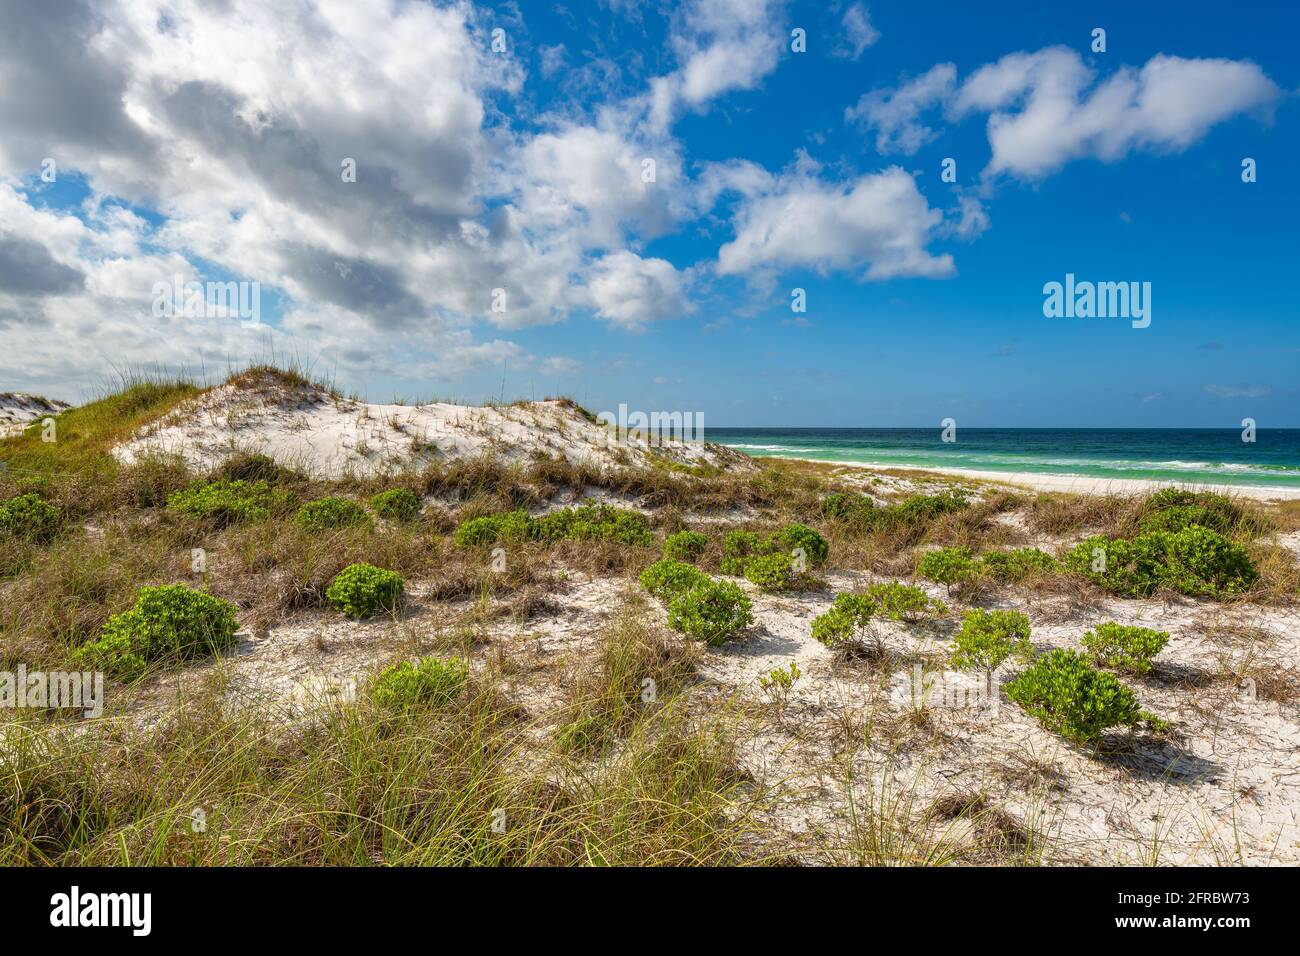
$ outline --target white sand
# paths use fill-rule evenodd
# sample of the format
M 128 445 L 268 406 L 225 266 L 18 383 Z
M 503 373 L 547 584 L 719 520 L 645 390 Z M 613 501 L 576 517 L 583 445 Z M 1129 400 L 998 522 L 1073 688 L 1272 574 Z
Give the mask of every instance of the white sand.
M 1209 491 L 1261 500 L 1289 500 L 1300 499 L 1300 488 L 1234 485 L 1135 479 L 1117 479 L 1104 477 L 992 471 L 938 467 L 908 468 L 904 470 L 930 472 L 1018 486 L 1043 491 L 1057 491 L 1084 494 L 1120 494 L 1149 493 L 1163 487 L 1177 487 L 1197 491 Z M 818 459 L 802 459 L 821 463 L 873 470 L 900 469 L 899 465 L 881 463 L 834 462 Z
M 200 471 L 210 469 L 238 450 L 257 452 L 320 477 L 335 478 L 348 474 L 367 475 L 400 469 L 425 462 L 487 455 L 511 462 L 525 462 L 538 455 L 561 456 L 576 464 L 644 466 L 665 458 L 682 463 L 734 464 L 752 468 L 749 458 L 722 446 L 671 442 L 649 450 L 643 442 L 616 441 L 612 432 L 584 418 L 574 407 L 555 401 L 481 407 L 441 403 L 422 405 L 373 404 L 331 396 L 319 388 L 294 385 L 268 373 L 252 381 L 237 380 L 203 393 L 112 451 L 118 459 L 128 464 L 149 453 L 176 453 Z
M 46 415 L 56 415 L 70 407 L 67 403 L 24 393 L 0 393 L 0 438 L 19 433 L 30 423 Z

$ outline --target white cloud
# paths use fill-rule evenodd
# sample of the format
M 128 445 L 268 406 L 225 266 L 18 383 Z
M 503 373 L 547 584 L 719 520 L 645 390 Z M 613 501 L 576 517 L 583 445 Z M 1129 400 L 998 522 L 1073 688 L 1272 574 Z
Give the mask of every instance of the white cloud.
M 685 295 L 685 278 L 670 262 L 659 258 L 644 259 L 634 253 L 623 251 L 607 255 L 597 262 L 588 284 L 591 299 L 598 315 L 630 330 L 637 331 L 650 323 L 679 317 L 692 309 Z
M 652 128 L 667 129 L 683 108 L 701 110 L 712 100 L 725 93 L 753 89 L 776 68 L 785 47 L 787 35 L 778 15 L 784 10 L 784 0 L 692 0 L 678 15 L 671 39 L 679 66 L 676 71 L 652 80 L 648 108 Z
M 866 49 L 876 43 L 880 37 L 880 33 L 871 22 L 869 12 L 865 5 L 859 2 L 851 5 L 846 9 L 842 18 L 842 25 L 845 43 L 835 48 L 834 54 L 857 61 Z
M 936 131 L 918 122 L 919 115 L 949 97 L 956 78 L 956 68 L 953 63 L 938 64 L 925 73 L 895 89 L 873 91 L 863 95 L 856 104 L 845 111 L 846 121 L 859 121 L 867 128 L 876 130 L 876 149 L 882 153 L 896 152 L 911 155 L 938 135 Z
M 864 279 L 877 280 L 908 276 L 937 278 L 952 275 L 955 271 L 951 255 L 932 255 L 925 247 L 944 219 L 941 211 L 931 208 L 910 175 L 897 166 L 844 183 L 825 182 L 804 162 L 775 182 L 770 190 L 743 201 L 736 215 L 734 240 L 721 247 L 716 270 L 723 275 L 754 273 L 770 275 L 787 268 L 810 268 L 824 274 L 832 270 L 860 272 Z
M 1281 94 L 1277 86 L 1253 62 L 1222 59 L 1190 59 L 1158 54 L 1139 69 L 1125 66 L 1100 81 L 1075 50 L 1053 47 L 1034 52 L 1016 52 L 978 69 L 957 87 L 955 66 L 940 63 L 921 76 L 894 89 L 868 92 L 845 115 L 875 130 L 877 149 L 911 154 L 938 135 L 919 118 L 942 105 L 948 120 L 988 113 L 987 134 L 993 154 L 984 175 L 1007 173 L 1033 180 L 1048 175 L 1073 159 L 1090 157 L 1113 162 L 1136 150 L 1167 152 L 1181 151 L 1204 136 L 1211 127 L 1241 113 L 1266 110 Z

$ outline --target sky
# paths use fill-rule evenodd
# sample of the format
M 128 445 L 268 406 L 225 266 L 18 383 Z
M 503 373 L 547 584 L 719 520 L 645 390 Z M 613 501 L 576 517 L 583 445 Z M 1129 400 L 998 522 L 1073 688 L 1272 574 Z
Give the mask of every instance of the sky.
M 695 411 L 717 426 L 855 426 L 1120 427 L 1300 427 L 1300 232 L 1300 71 L 1293 50 L 1300 12 L 1289 3 L 934 3 L 749 0 L 433 3 L 416 0 L 7 0 L 0 8 L 0 388 L 84 401 L 121 369 L 160 368 L 221 377 L 231 365 L 288 356 L 370 401 L 572 396 L 593 410 Z M 1044 287 L 1070 274 L 1079 282 L 1149 283 L 1149 319 L 1045 316 Z M 213 305 L 187 311 L 159 305 L 160 289 L 191 282 L 257 283 L 260 309 L 256 325 Z

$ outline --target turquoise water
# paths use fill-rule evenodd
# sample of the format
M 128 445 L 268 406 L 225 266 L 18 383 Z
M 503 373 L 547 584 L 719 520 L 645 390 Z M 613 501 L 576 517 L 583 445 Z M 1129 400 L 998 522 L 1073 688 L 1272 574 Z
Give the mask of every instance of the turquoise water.
M 706 438 L 756 456 L 773 456 L 915 468 L 960 468 L 977 470 L 1276 487 L 1300 487 L 1300 429 L 1259 429 L 1253 443 L 1244 442 L 1238 429 L 957 429 L 956 442 L 944 443 L 939 428 L 708 428 Z

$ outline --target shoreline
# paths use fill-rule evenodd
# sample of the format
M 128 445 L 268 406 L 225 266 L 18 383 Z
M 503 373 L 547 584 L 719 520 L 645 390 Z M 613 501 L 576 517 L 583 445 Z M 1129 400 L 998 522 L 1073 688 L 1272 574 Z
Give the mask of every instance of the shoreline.
M 1039 491 L 1054 491 L 1094 495 L 1148 493 L 1170 486 L 1196 491 L 1207 491 L 1265 501 L 1300 499 L 1300 488 L 1242 485 L 1154 479 L 1133 479 L 1027 472 L 1007 472 L 941 467 L 917 467 L 865 462 L 849 462 L 810 458 L 793 458 L 789 456 L 751 456 L 760 459 L 766 458 L 796 460 L 878 471 L 902 470 L 924 472 L 1025 487 Z

